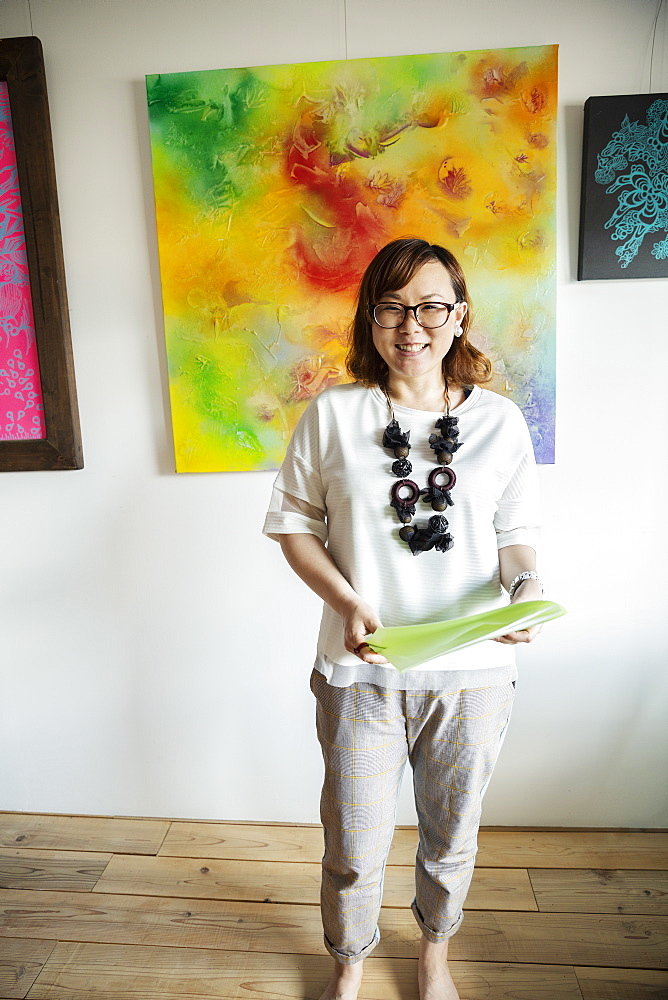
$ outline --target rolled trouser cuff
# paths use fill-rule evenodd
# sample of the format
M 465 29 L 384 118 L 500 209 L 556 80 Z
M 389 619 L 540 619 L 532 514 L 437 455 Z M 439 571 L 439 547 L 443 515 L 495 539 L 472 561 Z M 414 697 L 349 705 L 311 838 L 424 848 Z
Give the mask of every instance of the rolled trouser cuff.
M 336 950 L 331 944 L 326 936 L 323 937 L 325 947 L 329 953 L 337 962 L 347 965 L 353 965 L 365 959 L 375 948 L 379 942 L 380 938 L 380 933 L 378 928 L 376 928 L 372 941 L 363 949 L 360 952 L 353 955 L 347 955 Z
M 449 928 L 443 931 L 436 931 L 425 923 L 414 899 L 411 906 L 414 917 L 426 939 L 433 943 L 440 943 L 448 939 L 456 933 L 461 925 L 464 915 L 460 909 L 459 915 Z

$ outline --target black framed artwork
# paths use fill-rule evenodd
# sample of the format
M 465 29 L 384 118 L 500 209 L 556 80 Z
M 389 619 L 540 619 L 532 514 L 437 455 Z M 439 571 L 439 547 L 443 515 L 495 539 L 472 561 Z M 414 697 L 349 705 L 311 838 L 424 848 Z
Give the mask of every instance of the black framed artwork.
M 668 93 L 591 97 L 585 102 L 578 270 L 578 280 L 668 277 Z

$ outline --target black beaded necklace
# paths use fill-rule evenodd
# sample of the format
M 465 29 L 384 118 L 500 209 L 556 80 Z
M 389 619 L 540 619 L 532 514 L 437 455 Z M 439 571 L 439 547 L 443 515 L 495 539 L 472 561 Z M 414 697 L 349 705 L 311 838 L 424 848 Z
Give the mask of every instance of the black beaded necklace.
M 450 493 L 456 482 L 456 475 L 450 467 L 454 454 L 461 446 L 463 442 L 458 441 L 458 418 L 450 416 L 447 382 L 445 387 L 446 413 L 437 420 L 435 426 L 439 433 L 432 433 L 429 437 L 429 446 L 434 451 L 439 465 L 428 475 L 428 487 L 421 490 L 415 482 L 407 478 L 412 471 L 412 463 L 407 459 L 411 446 L 409 440 L 411 431 L 403 432 L 395 417 L 391 400 L 387 389 L 383 387 L 391 418 L 384 432 L 382 442 L 383 447 L 393 451 L 396 459 L 392 465 L 392 473 L 399 478 L 390 491 L 391 504 L 403 526 L 399 532 L 400 539 L 407 543 L 414 556 L 433 548 L 444 553 L 453 547 L 454 541 L 448 530 L 449 523 L 442 511 L 455 504 Z M 429 518 L 426 527 L 416 527 L 410 523 L 416 512 L 416 503 L 420 498 L 438 512 Z M 410 491 L 404 496 L 400 495 L 402 488 Z

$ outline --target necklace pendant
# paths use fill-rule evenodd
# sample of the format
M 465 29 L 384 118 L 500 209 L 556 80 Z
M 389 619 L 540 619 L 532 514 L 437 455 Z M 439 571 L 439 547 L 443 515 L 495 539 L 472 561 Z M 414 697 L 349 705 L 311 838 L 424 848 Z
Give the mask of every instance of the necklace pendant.
M 449 551 L 454 546 L 454 540 L 451 534 L 447 531 L 449 521 L 442 515 L 435 515 L 430 517 L 426 527 L 415 531 L 407 540 L 413 555 L 418 555 L 422 552 L 433 549 L 443 552 Z
M 412 480 L 404 479 L 393 485 L 391 492 L 391 505 L 397 512 L 399 520 L 404 524 L 408 524 L 411 520 L 415 513 L 416 509 L 415 505 L 420 496 L 420 491 L 418 486 Z M 405 497 L 400 495 L 400 490 L 405 488 L 409 490 L 409 495 Z
M 428 478 L 428 488 L 421 490 L 421 495 L 424 503 L 431 503 L 432 509 L 438 512 L 442 512 L 449 506 L 454 506 L 450 491 L 456 483 L 456 475 L 453 470 L 447 467 L 433 469 Z M 437 483 L 437 477 L 445 475 L 445 482 L 441 483 Z
M 402 478 L 406 478 L 412 471 L 412 463 L 406 458 L 398 458 L 392 465 L 392 471 L 395 476 Z
M 458 450 L 462 443 L 457 440 L 459 434 L 457 417 L 453 417 L 448 414 L 438 419 L 435 426 L 440 430 L 442 434 L 431 434 L 429 438 L 430 447 L 434 450 L 438 461 L 441 466 L 451 464 L 454 453 Z
M 384 448 L 392 449 L 397 458 L 406 458 L 410 450 L 410 431 L 403 433 L 397 421 L 393 418 L 385 429 L 382 442 Z

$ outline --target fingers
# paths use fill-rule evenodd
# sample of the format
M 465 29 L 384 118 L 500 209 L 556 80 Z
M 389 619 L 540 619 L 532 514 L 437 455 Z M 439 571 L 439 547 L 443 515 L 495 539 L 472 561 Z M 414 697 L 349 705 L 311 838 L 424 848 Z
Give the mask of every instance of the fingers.
M 364 662 L 373 663 L 388 663 L 387 659 L 373 650 L 367 643 L 363 641 L 350 651 Z
M 534 626 L 533 628 L 514 631 L 507 633 L 502 636 L 496 637 L 492 640 L 505 644 L 515 644 L 531 642 L 539 633 L 542 629 L 542 626 Z
M 517 644 L 530 641 L 528 637 L 528 630 L 520 630 L 522 631 L 511 632 L 499 637 L 494 637 L 493 641 L 494 641 L 504 644 Z
M 373 652 L 364 638 L 371 633 L 368 629 L 362 629 L 355 632 L 351 635 L 344 636 L 344 646 L 347 651 L 361 657 L 366 653 Z
M 375 612 L 369 606 L 364 605 L 355 607 L 344 623 L 344 643 L 346 650 L 354 654 L 362 661 L 372 663 L 386 663 L 386 659 L 373 651 L 366 641 L 366 637 L 374 633 L 381 624 Z
M 381 664 L 388 662 L 386 658 L 379 654 L 373 651 L 371 647 L 366 642 L 362 642 L 355 648 L 351 651 L 364 662 Z

